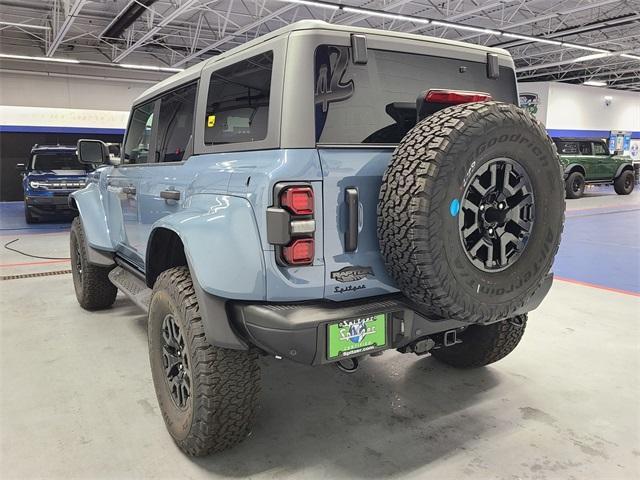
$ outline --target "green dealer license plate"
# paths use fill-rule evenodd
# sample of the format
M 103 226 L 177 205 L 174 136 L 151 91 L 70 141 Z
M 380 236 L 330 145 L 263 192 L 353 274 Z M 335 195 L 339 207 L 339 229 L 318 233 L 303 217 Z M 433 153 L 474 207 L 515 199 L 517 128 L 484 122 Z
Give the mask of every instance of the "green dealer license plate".
M 386 326 L 386 314 L 378 314 L 370 316 L 353 319 L 344 320 L 327 326 L 327 358 L 330 360 L 351 356 L 368 352 L 385 347 L 387 343 Z

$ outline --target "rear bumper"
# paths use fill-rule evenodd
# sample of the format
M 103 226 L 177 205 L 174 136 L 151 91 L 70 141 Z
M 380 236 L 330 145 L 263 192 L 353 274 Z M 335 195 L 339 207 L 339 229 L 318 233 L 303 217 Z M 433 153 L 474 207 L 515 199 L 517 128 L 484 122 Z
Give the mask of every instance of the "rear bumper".
M 387 348 L 402 348 L 421 338 L 467 327 L 468 323 L 450 319 L 432 319 L 419 312 L 407 298 L 399 294 L 394 294 L 381 297 L 366 298 L 348 302 L 337 302 L 325 301 L 290 304 L 235 302 L 228 304 L 228 312 L 236 330 L 250 343 L 257 346 L 269 354 L 280 356 L 303 364 L 316 365 L 335 362 L 327 358 L 327 326 L 332 323 L 343 320 L 360 318 L 383 313 L 387 316 Z M 515 312 L 514 316 L 526 313 L 536 308 L 542 301 L 548 292 L 553 282 L 553 274 L 549 274 L 539 289 L 526 306 Z
M 430 320 L 416 312 L 410 305 L 407 299 L 399 295 L 382 297 L 365 299 L 354 302 L 332 302 L 328 301 L 296 304 L 259 304 L 235 303 L 231 305 L 231 312 L 236 326 L 250 342 L 271 354 L 287 358 L 297 362 L 312 365 L 330 363 L 336 360 L 328 360 L 326 355 L 327 345 L 327 325 L 341 320 L 360 318 L 383 313 L 387 315 L 387 348 L 399 348 L 408 344 L 418 338 L 467 326 L 465 323 L 453 320 Z

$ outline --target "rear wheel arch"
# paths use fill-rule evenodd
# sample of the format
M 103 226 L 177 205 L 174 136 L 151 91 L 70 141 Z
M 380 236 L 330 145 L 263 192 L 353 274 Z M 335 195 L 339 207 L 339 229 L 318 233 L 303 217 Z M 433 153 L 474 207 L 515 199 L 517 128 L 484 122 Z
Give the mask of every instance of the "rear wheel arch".
M 629 171 L 633 172 L 633 167 L 631 163 L 625 163 L 621 165 L 618 168 L 614 177 L 614 179 L 616 179 L 621 176 L 624 171 Z
M 162 272 L 171 268 L 182 266 L 188 266 L 184 244 L 179 235 L 173 230 L 163 227 L 158 227 L 152 231 L 148 242 L 145 262 L 146 282 L 148 287 L 152 288 L 157 278 Z
M 570 164 L 565 170 L 566 177 L 575 172 L 579 172 L 580 173 L 586 178 L 586 171 L 584 167 L 580 164 Z

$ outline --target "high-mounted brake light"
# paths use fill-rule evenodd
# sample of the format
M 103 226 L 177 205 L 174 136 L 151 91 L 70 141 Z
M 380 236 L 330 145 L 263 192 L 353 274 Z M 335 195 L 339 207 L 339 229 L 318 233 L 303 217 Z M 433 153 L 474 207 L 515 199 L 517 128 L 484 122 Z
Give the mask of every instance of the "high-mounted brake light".
M 286 208 L 296 215 L 309 215 L 313 214 L 314 202 L 313 189 L 308 186 L 296 186 L 292 187 L 289 187 L 280 194 L 280 202 L 281 206 Z
M 454 105 L 467 103 L 488 101 L 492 100 L 492 96 L 490 94 L 482 92 L 445 90 L 429 90 L 425 96 L 425 101 L 429 103 L 436 103 Z
M 284 260 L 290 265 L 305 265 L 313 263 L 314 251 L 314 240 L 311 238 L 304 238 L 293 241 L 290 245 L 283 248 L 282 253 Z

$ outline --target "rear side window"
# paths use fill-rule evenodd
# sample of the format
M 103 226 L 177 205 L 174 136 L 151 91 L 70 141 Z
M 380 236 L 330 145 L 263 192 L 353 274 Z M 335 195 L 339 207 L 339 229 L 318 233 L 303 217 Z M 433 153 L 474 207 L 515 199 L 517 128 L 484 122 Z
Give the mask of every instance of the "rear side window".
M 270 51 L 221 69 L 212 73 L 209 86 L 206 111 L 204 141 L 209 145 L 259 141 L 266 139 L 268 128 L 269 102 L 270 98 L 273 61 L 273 52 Z
M 578 154 L 579 151 L 577 142 L 556 141 L 557 150 L 559 154 Z
M 124 150 L 124 159 L 125 163 L 147 163 L 149 160 L 149 150 L 154 120 L 154 108 L 156 101 L 136 107 L 133 111 L 127 132 Z
M 192 138 L 192 131 L 197 88 L 195 83 L 172 91 L 161 98 L 161 102 L 158 123 L 158 137 L 157 144 L 158 158 L 160 162 L 173 162 L 182 161 L 186 150 Z
M 430 89 L 451 89 L 477 91 L 490 93 L 495 100 L 517 104 L 516 80 L 512 68 L 501 67 L 498 79 L 487 78 L 487 67 L 485 63 L 390 51 L 368 49 L 368 64 L 354 64 L 351 59 L 351 48 L 343 46 L 321 45 L 315 51 L 314 84 L 316 142 L 327 144 L 393 144 L 398 143 L 416 122 L 416 99 L 423 92 Z

